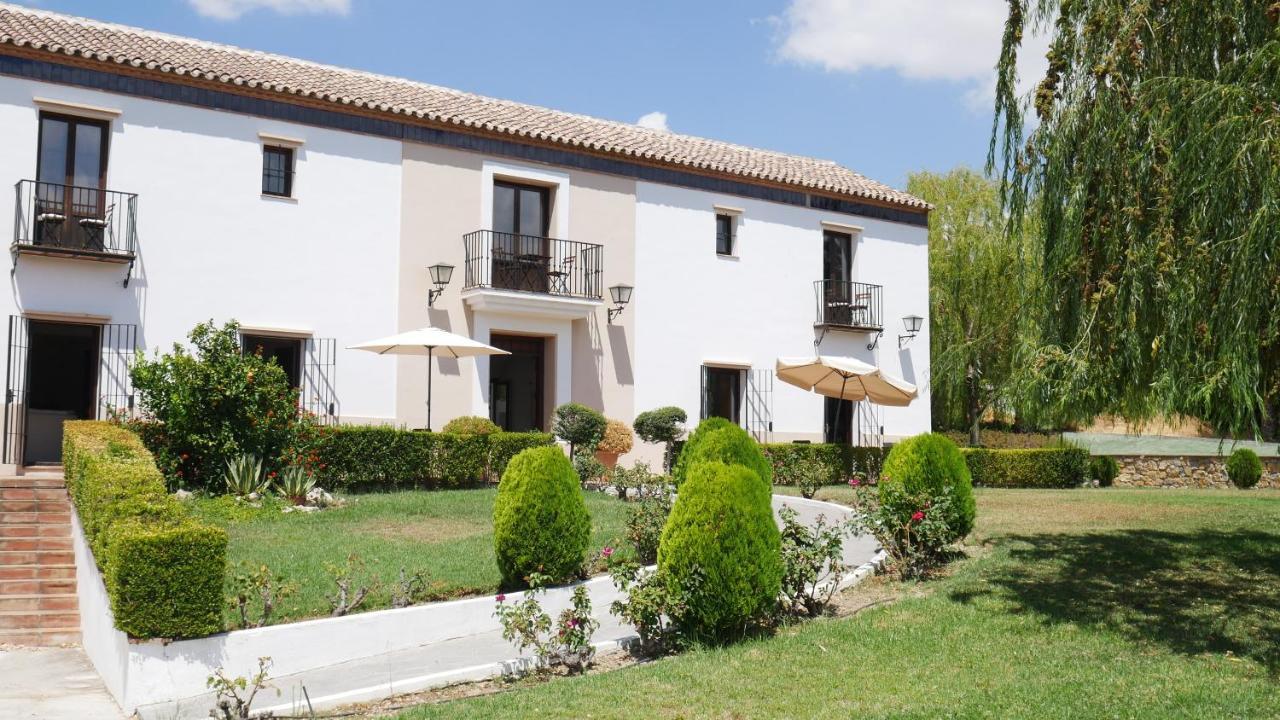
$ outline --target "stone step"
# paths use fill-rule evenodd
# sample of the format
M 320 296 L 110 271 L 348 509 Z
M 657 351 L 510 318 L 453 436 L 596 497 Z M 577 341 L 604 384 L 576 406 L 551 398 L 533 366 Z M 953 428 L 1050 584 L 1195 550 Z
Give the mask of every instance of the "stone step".
M 41 593 L 39 594 L 13 595 L 0 595 L 0 612 L 40 611 L 53 612 L 66 612 L 77 611 L 78 606 L 76 594 L 59 594 Z
M 0 646 L 7 645 L 38 647 L 51 647 L 69 645 L 79 645 L 81 641 L 80 631 L 58 630 L 0 630 Z
M 0 580 L 0 598 L 17 595 L 33 595 L 50 594 L 54 595 L 75 594 L 77 587 L 76 581 L 73 577 L 64 579 L 20 579 Z
M 34 512 L 39 513 L 70 512 L 71 504 L 66 498 L 58 500 L 6 500 L 0 501 L 0 513 L 27 513 Z
M 65 511 L 47 512 L 14 512 L 0 511 L 0 524 L 30 524 L 34 523 L 43 524 L 70 524 L 70 511 Z
M 9 501 L 35 500 L 40 501 L 68 501 L 68 496 L 64 488 L 20 488 L 0 487 L 0 506 Z
M 28 611 L 23 610 L 13 611 L 0 610 L 0 630 L 79 630 L 79 617 L 76 611 L 55 610 L 47 611 L 40 610 Z
M 73 551 L 67 550 L 0 550 L 0 567 L 19 565 L 74 565 Z
M 24 476 L 0 478 L 0 488 L 33 489 L 65 489 L 65 480 L 59 475 L 57 476 Z
M 0 552 L 7 551 L 72 551 L 71 537 L 36 537 L 34 538 L 0 538 Z
M 74 580 L 76 568 L 73 562 L 62 564 L 35 564 L 0 566 L 0 582 L 11 580 Z
M 71 538 L 71 526 L 67 524 L 31 524 L 0 524 L 0 539 L 9 538 L 33 538 L 37 537 L 48 538 Z

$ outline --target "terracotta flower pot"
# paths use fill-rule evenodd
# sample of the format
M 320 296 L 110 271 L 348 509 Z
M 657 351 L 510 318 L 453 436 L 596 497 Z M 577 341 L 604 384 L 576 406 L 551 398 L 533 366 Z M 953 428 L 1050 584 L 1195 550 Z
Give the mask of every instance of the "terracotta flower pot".
M 618 453 L 596 450 L 595 455 L 596 459 L 604 465 L 608 469 L 612 469 L 616 466 L 619 455 Z

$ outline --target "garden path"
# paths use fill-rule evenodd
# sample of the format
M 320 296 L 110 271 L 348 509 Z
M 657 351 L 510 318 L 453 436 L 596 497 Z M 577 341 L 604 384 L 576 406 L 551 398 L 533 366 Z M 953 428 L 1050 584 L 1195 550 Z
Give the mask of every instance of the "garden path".
M 271 709 L 278 715 L 307 716 L 308 702 L 316 710 L 371 700 L 462 682 L 491 678 L 524 663 L 510 643 L 502 639 L 498 623 L 494 618 L 486 631 L 286 676 L 271 680 L 279 694 L 269 690 L 260 694 L 255 710 Z M 609 606 L 620 595 L 606 576 L 585 582 L 591 594 L 593 613 L 601 623 L 593 639 L 600 652 L 612 651 L 634 636 L 634 630 L 609 613 Z M 176 703 L 164 703 L 138 709 L 142 720 L 206 717 L 212 704 L 212 696 L 199 696 Z M 842 506 L 795 497 L 773 496 L 774 512 L 784 505 L 794 508 L 801 520 L 811 525 L 823 514 L 829 519 L 845 518 L 850 511 Z M 846 540 L 844 547 L 845 562 L 854 568 L 871 563 L 879 548 L 871 537 L 861 536 Z M 558 588 L 548 591 L 541 604 L 554 615 L 567 605 L 572 588 Z M 491 604 L 476 604 L 476 611 L 489 618 L 493 609 Z M 845 579 L 849 585 L 866 575 L 866 570 Z

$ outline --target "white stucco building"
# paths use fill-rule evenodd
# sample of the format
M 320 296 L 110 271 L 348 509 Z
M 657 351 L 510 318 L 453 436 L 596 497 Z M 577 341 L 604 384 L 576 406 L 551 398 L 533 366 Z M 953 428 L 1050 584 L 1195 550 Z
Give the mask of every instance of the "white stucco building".
M 889 440 L 929 430 L 927 321 L 915 336 L 902 337 L 904 318 L 928 314 L 927 204 L 833 164 L 476 96 L 439 87 L 0 4 L 0 187 L 13 188 L 14 202 L 0 203 L 0 227 L 12 227 L 10 289 L 0 300 L 7 323 L 4 465 L 57 461 L 60 422 L 134 404 L 126 369 L 134 350 L 166 351 L 201 320 L 240 321 L 246 346 L 275 355 L 301 390 L 303 406 L 329 421 L 426 425 L 426 361 L 346 350 L 355 343 L 430 324 L 509 349 L 505 358 L 437 362 L 432 424 L 465 414 L 486 415 L 510 429 L 547 428 L 553 407 L 574 399 L 627 422 L 646 409 L 677 404 L 695 420 L 710 413 L 732 417 L 763 440 Z M 777 357 L 824 354 L 855 356 L 919 386 L 922 396 L 906 408 L 842 408 L 839 428 L 833 423 L 834 403 L 772 380 Z M 452 265 L 452 276 L 429 306 L 430 266 Z M 609 297 L 611 287 L 634 287 L 630 302 L 616 309 Z

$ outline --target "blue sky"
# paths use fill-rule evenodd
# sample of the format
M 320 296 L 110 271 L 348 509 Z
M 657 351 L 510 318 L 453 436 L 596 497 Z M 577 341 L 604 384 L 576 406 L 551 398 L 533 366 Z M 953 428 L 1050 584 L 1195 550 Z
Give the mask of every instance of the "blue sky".
M 559 0 L 470 3 L 397 0 L 145 0 L 107 3 L 90 0 L 43 0 L 22 4 L 429 82 L 463 90 L 628 122 L 661 112 L 672 131 L 830 159 L 894 186 L 905 186 L 907 173 L 918 169 L 945 170 L 960 164 L 982 167 L 992 120 L 989 90 L 1005 5 L 1003 0 L 786 0 L 599 2 Z

